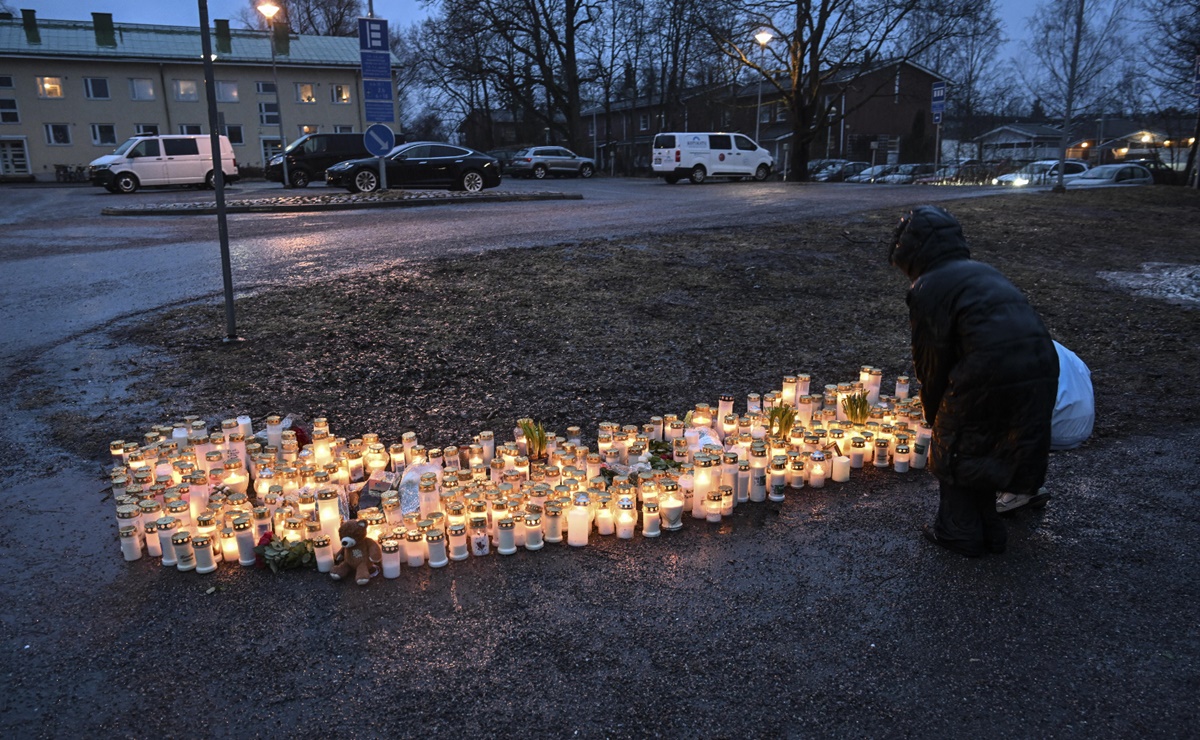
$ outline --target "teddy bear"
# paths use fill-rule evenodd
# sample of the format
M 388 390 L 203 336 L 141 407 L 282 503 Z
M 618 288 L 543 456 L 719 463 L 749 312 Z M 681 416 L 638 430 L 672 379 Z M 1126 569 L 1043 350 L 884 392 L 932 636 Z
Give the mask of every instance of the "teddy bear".
M 358 586 L 366 585 L 372 577 L 379 573 L 379 565 L 382 560 L 382 550 L 376 541 L 367 537 L 367 525 L 363 520 L 348 520 L 340 525 L 339 532 L 342 548 L 335 559 L 335 564 L 329 573 L 334 580 L 349 579 L 352 575 Z

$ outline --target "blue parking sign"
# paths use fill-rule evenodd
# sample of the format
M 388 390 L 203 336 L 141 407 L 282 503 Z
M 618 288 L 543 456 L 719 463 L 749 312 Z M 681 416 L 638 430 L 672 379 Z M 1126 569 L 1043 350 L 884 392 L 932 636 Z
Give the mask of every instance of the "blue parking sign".
M 371 18 L 359 18 L 359 31 L 360 51 L 389 51 L 388 40 L 387 21 L 383 19 Z

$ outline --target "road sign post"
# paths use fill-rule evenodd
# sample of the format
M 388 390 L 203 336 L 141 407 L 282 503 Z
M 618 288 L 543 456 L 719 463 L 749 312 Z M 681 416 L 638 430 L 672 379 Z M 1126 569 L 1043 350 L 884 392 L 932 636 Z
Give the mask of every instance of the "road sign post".
M 364 133 L 364 144 L 369 153 L 377 157 L 380 175 L 380 190 L 388 189 L 385 156 L 395 145 L 395 135 L 391 128 L 384 124 L 373 124 Z
M 935 128 L 935 151 L 934 162 L 935 170 L 939 168 L 940 162 L 940 132 L 943 115 L 945 107 L 946 84 L 943 80 L 933 83 L 932 89 L 931 106 L 931 111 Z

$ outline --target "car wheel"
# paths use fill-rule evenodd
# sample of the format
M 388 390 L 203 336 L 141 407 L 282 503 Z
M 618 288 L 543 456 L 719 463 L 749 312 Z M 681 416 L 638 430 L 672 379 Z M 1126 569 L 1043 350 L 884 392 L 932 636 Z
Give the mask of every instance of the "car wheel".
M 474 193 L 484 190 L 484 179 L 481 173 L 475 170 L 468 170 L 461 175 L 457 184 L 457 189 L 462 191 Z
M 594 169 L 592 165 L 588 164 L 583 164 L 579 171 L 579 177 L 586 179 L 592 177 L 594 173 Z
M 663 178 L 666 184 L 673 185 L 679 182 L 679 176 L 675 175 L 665 175 Z
M 311 178 L 308 172 L 302 169 L 298 169 L 289 172 L 289 177 L 290 185 L 295 188 L 305 188 L 311 183 Z
M 532 177 L 539 180 L 545 179 L 548 173 L 546 167 L 542 165 L 538 165 L 534 167 L 532 173 Z
M 700 184 L 704 182 L 707 174 L 705 168 L 701 165 L 696 165 L 691 171 L 689 178 L 693 184 Z
M 754 176 L 754 180 L 760 182 L 764 181 L 769 177 L 770 171 L 769 167 L 765 164 L 760 164 L 756 170 Z
M 379 178 L 377 173 L 368 169 L 358 171 L 354 176 L 353 181 L 354 191 L 359 192 L 373 192 L 379 189 Z
M 132 194 L 138 189 L 139 185 L 138 179 L 130 173 L 121 173 L 114 181 L 114 186 L 118 192 L 125 194 Z
M 215 171 L 209 171 L 205 177 L 205 182 L 204 187 L 208 189 L 215 189 Z

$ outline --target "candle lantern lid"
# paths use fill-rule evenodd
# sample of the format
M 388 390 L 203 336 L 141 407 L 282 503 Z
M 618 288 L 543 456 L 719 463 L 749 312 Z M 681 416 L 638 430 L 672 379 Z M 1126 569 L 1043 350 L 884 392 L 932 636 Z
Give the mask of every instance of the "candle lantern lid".
M 179 532 L 171 536 L 171 541 L 173 545 L 184 545 L 191 541 L 191 532 L 184 530 Z

